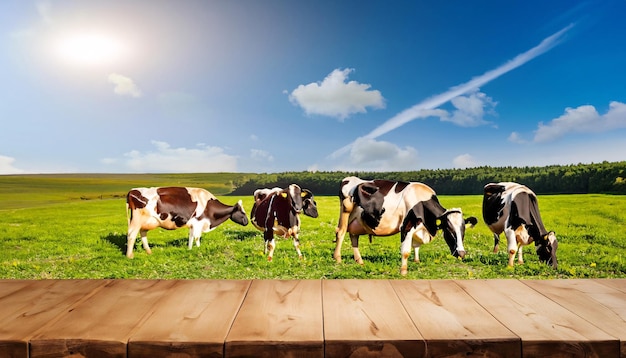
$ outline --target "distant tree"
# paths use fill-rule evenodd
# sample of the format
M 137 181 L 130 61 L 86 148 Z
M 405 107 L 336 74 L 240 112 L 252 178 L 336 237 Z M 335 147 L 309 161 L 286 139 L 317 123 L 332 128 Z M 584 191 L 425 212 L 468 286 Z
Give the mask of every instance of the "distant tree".
M 514 181 L 527 185 L 539 194 L 580 193 L 603 193 L 626 194 L 626 161 L 558 166 L 554 165 L 541 167 L 494 167 L 486 166 L 464 169 L 446 169 L 394 172 L 291 172 L 268 174 L 253 174 L 234 182 L 235 188 L 231 195 L 251 195 L 257 188 L 285 187 L 292 183 L 311 190 L 316 195 L 338 195 L 341 180 L 347 176 L 356 176 L 366 179 L 383 179 L 422 182 L 432 187 L 438 194 L 451 195 L 481 194 L 483 186 L 489 182 Z

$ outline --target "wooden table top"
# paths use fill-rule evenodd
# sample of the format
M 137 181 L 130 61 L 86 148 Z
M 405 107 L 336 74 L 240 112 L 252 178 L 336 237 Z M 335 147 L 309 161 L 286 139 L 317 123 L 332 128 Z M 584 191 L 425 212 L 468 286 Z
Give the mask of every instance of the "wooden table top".
M 523 280 L 501 279 L 495 280 L 0 280 L 0 357 L 356 357 L 438 357 L 442 356 L 537 357 L 626 357 L 626 279 Z

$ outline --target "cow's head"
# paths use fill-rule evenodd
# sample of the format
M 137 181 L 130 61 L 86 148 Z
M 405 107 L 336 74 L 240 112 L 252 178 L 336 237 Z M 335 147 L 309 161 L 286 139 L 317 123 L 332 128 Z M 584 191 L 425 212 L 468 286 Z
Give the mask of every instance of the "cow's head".
M 445 211 L 442 216 L 439 217 L 440 223 L 439 228 L 442 230 L 444 238 L 453 256 L 463 258 L 466 253 L 464 246 L 464 236 L 466 227 L 472 227 L 477 223 L 477 219 L 474 217 L 470 217 L 464 220 L 461 208 L 453 208 Z
M 557 260 L 556 253 L 558 246 L 558 242 L 555 234 L 552 230 L 549 233 L 543 236 L 539 240 L 535 240 L 536 252 L 541 262 L 544 262 L 556 269 L 557 267 Z
M 384 195 L 380 192 L 378 187 L 373 182 L 365 182 L 357 186 L 353 195 L 354 202 L 363 209 L 362 218 L 367 225 L 371 228 L 376 228 L 378 225 L 385 210 L 383 207 L 384 201 Z
M 248 223 L 248 219 L 242 204 L 242 200 L 239 200 L 237 204 L 233 206 L 233 211 L 231 212 L 230 219 L 234 222 L 243 226 L 246 226 Z
M 297 212 L 301 212 L 303 208 L 303 193 L 300 187 L 296 184 L 290 184 L 287 188 L 283 190 L 280 194 L 282 197 L 288 199 L 293 210 Z
M 303 189 L 302 192 L 303 208 L 303 212 L 304 214 L 313 218 L 317 218 L 318 217 L 318 213 L 316 203 L 314 199 L 313 193 L 309 190 L 307 189 Z

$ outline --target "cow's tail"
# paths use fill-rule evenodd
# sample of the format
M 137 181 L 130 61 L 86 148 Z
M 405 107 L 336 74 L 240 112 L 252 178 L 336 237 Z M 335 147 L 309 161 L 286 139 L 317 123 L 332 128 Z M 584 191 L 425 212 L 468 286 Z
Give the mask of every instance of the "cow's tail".
M 130 210 L 128 200 L 127 200 L 125 204 L 126 208 L 126 212 L 127 224 L 129 227 L 130 223 Z
M 130 197 L 131 193 L 130 192 L 127 194 L 125 206 L 126 206 L 126 212 L 127 224 L 129 228 L 130 224 L 132 217 L 132 212 L 130 208 Z

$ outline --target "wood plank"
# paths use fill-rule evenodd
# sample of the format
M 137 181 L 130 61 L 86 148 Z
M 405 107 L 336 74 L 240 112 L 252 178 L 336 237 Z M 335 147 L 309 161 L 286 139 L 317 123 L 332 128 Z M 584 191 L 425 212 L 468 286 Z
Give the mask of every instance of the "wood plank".
M 470 357 L 521 357 L 521 340 L 492 316 L 459 286 L 454 281 L 448 280 L 395 280 L 390 282 L 406 310 L 426 342 L 428 356 L 448 356 L 452 355 Z
M 23 303 L 19 296 L 29 293 L 28 287 L 33 287 L 36 281 L 26 280 L 0 280 L 0 303 L 5 303 L 0 306 L 0 323 L 5 317 L 13 315 L 16 309 L 15 305 L 22 305 Z
M 577 315 L 583 318 L 610 335 L 619 339 L 621 356 L 626 358 L 626 293 L 589 279 L 580 279 L 578 280 L 531 280 L 523 282 Z
M 46 327 L 30 340 L 30 357 L 84 356 L 89 357 L 127 357 L 127 343 L 132 331 L 152 308 L 159 298 L 166 294 L 176 281 L 148 280 L 114 280 L 106 284 L 94 295 L 74 306 L 52 324 Z
M 426 346 L 423 338 L 416 328 L 388 280 L 322 280 L 324 329 L 326 344 L 325 351 L 326 357 L 362 357 L 375 356 L 398 357 L 423 356 L 426 352 Z
M 106 281 L 98 280 L 47 280 L 43 281 L 17 281 L 13 283 L 0 282 L 0 310 L 1 314 L 0 325 L 0 357 L 28 357 L 28 345 L 31 337 L 44 326 L 66 311 L 106 283 Z M 15 290 L 8 294 L 9 285 L 11 288 L 22 287 L 18 290 Z
M 255 280 L 251 284 L 240 310 L 225 341 L 225 356 L 230 357 L 250 356 L 261 357 L 323 357 L 324 351 L 321 292 L 321 280 Z
M 596 282 L 603 284 L 626 293 L 626 279 L 595 279 Z
M 456 281 L 460 286 L 510 330 L 522 339 L 522 355 L 536 357 L 562 356 L 573 357 L 619 357 L 619 340 L 603 331 L 525 284 L 517 280 L 472 280 L 470 281 Z
M 129 356 L 134 357 L 178 356 L 193 357 L 223 357 L 224 343 L 229 330 L 248 290 L 251 281 L 237 280 L 178 280 L 169 293 L 159 300 L 147 319 L 130 338 L 128 346 Z

